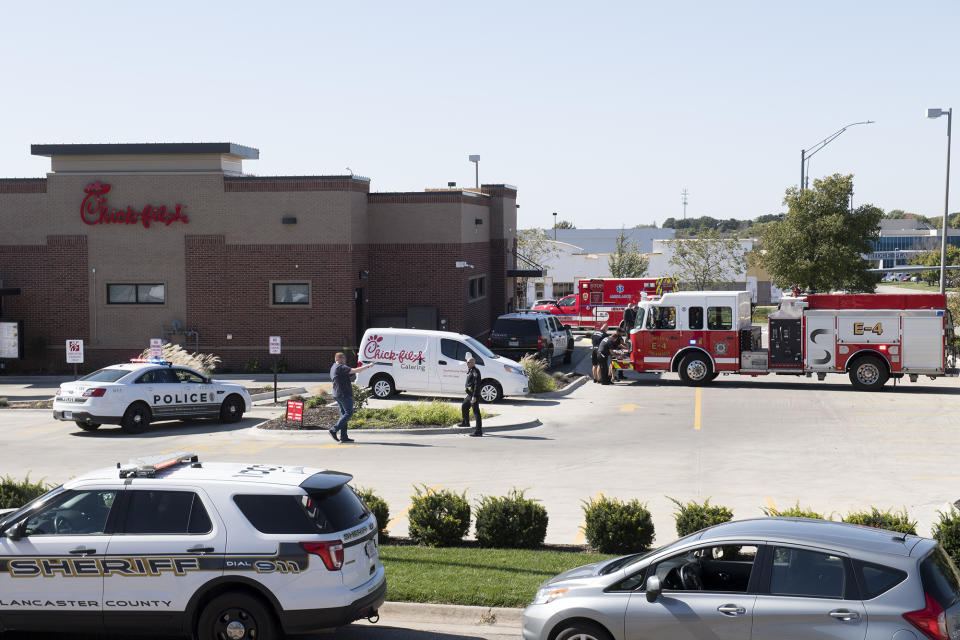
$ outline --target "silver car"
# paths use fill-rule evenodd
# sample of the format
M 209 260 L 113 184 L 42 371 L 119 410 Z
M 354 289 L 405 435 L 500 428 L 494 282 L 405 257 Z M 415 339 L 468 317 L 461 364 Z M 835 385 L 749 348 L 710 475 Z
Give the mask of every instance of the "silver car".
M 523 614 L 524 640 L 806 640 L 813 637 L 840 640 L 960 640 L 960 573 L 935 540 L 831 521 L 790 518 L 762 518 L 724 523 L 693 534 L 660 549 L 588 565 L 560 574 L 543 585 Z

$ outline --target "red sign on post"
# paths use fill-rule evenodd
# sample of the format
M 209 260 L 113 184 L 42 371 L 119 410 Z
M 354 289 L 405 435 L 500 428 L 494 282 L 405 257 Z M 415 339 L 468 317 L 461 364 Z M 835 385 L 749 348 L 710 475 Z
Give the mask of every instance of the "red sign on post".
M 289 421 L 300 422 L 302 425 L 303 417 L 303 410 L 304 402 L 300 401 L 288 401 L 286 407 L 286 420 Z

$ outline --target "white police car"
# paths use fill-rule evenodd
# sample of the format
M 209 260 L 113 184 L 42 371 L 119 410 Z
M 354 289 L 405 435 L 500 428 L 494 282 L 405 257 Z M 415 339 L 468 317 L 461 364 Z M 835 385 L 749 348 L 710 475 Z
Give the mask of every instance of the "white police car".
M 385 598 L 386 582 L 378 552 L 376 519 L 348 485 L 350 474 L 297 466 L 199 462 L 194 454 L 171 454 L 87 473 L 55 489 L 13 513 L 0 516 L 0 631 L 61 631 L 134 635 L 186 635 L 200 640 L 231 639 L 268 640 L 340 626 L 362 618 L 375 618 Z
M 109 366 L 74 381 L 61 384 L 54 399 L 53 416 L 56 420 L 73 421 L 81 428 L 90 431 L 97 429 L 101 424 L 119 424 L 125 433 L 142 433 L 153 420 L 204 418 L 218 418 L 223 422 L 236 422 L 253 406 L 249 394 L 241 385 L 215 381 L 192 369 L 157 359 L 136 359 L 126 363 Z

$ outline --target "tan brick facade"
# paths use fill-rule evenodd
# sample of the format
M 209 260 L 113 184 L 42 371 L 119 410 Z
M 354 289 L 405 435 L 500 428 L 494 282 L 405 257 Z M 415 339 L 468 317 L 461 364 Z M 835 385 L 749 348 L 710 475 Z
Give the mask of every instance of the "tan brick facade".
M 454 191 L 369 194 L 370 181 L 350 176 L 249 177 L 207 168 L 239 166 L 240 159 L 229 155 L 177 156 L 110 156 L 109 144 L 87 156 L 51 155 L 58 170 L 44 179 L 0 179 L 0 281 L 4 287 L 21 287 L 22 295 L 3 299 L 3 320 L 23 320 L 28 359 L 6 363 L 9 371 L 64 371 L 64 340 L 84 338 L 89 367 L 130 358 L 162 335 L 193 350 L 196 338 L 182 334 L 183 328 L 197 332 L 201 351 L 219 354 L 227 371 L 241 369 L 252 358 L 267 368 L 267 336 L 282 335 L 284 359 L 291 370 L 325 370 L 334 351 L 355 346 L 362 329 L 384 320 L 407 322 L 411 307 L 434 306 L 436 321 L 449 329 L 483 337 L 495 317 L 506 310 L 511 289 L 505 271 L 512 266 L 516 219 L 516 190 L 499 185 L 485 186 L 482 194 Z M 108 284 L 164 284 L 163 304 L 109 304 Z M 270 289 L 274 283 L 309 283 L 310 305 L 273 306 Z M 121 221 L 91 225 L 99 219 L 96 207 L 80 210 L 87 197 L 103 200 L 104 219 Z M 469 300 L 470 278 L 485 276 L 484 295 Z M 93 196 L 85 192 L 92 184 L 109 185 L 109 192 Z M 456 269 L 457 260 L 474 266 Z M 177 324 L 182 333 L 168 333 Z

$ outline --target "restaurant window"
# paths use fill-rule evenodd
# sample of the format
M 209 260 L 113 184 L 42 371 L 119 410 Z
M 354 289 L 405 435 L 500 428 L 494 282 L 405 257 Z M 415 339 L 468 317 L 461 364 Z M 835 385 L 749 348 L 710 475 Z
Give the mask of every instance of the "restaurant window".
M 161 284 L 107 284 L 107 304 L 127 304 L 132 305 L 165 304 L 165 285 Z
M 470 278 L 469 283 L 468 299 L 471 301 L 485 297 L 486 293 L 485 288 L 485 276 L 479 276 L 477 277 Z
M 310 305 L 310 287 L 309 283 L 272 283 L 272 305 Z

